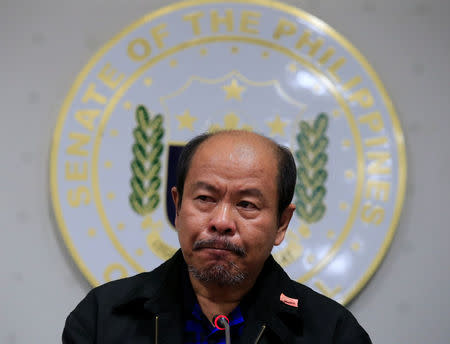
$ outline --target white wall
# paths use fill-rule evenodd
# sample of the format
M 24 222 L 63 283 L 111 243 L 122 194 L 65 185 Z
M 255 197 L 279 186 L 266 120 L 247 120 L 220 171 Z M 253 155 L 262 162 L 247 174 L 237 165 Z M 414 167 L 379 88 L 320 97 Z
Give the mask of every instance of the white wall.
M 151 0 L 83 0 L 73 1 L 51 0 L 0 0 L 0 234 L 0 343 L 58 343 L 65 317 L 88 290 L 89 286 L 66 252 L 53 217 L 49 196 L 49 152 L 52 134 L 61 105 L 76 75 L 98 48 L 115 34 L 144 14 L 173 1 Z M 300 7 L 325 21 L 347 38 L 366 56 L 381 78 L 394 102 L 405 133 L 408 162 L 408 183 L 404 209 L 394 241 L 382 265 L 367 286 L 349 306 L 371 335 L 375 343 L 394 344 L 449 343 L 450 295 L 450 209 L 450 184 L 448 180 L 450 165 L 450 66 L 450 0 L 313 0 L 297 1 L 291 0 L 286 2 Z

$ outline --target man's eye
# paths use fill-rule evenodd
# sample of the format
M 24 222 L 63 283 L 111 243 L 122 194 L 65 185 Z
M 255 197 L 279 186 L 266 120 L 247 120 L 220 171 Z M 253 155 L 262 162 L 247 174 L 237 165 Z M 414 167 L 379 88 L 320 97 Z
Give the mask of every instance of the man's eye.
M 247 209 L 257 209 L 255 205 L 253 203 L 246 201 L 240 201 L 238 204 L 239 207 Z
M 201 196 L 197 196 L 197 199 L 201 201 L 207 202 L 208 201 L 212 201 L 212 198 L 208 196 L 204 195 L 199 195 Z

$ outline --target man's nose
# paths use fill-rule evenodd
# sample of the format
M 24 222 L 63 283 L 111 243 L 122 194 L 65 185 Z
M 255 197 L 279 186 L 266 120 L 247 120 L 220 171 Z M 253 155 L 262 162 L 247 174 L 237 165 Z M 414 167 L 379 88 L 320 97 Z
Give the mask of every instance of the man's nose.
M 231 205 L 227 203 L 219 203 L 215 208 L 212 214 L 211 222 L 209 227 L 211 231 L 217 232 L 218 234 L 229 235 L 233 235 L 236 230 L 236 225 L 233 214 L 233 210 Z

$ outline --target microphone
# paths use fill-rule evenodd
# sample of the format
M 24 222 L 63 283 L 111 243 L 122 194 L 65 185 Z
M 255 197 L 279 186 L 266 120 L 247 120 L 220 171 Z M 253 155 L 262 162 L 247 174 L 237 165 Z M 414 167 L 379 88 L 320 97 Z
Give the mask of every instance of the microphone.
M 224 315 L 219 314 L 214 316 L 213 315 L 212 321 L 215 327 L 220 330 L 225 330 L 225 336 L 226 344 L 231 344 L 230 333 L 229 321 L 227 317 Z

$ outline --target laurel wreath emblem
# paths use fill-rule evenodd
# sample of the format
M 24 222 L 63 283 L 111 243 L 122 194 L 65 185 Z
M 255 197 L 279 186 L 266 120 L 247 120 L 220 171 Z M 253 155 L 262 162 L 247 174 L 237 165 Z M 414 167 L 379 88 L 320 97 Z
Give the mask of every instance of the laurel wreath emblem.
M 306 121 L 301 121 L 299 125 L 300 131 L 297 137 L 298 149 L 295 153 L 298 165 L 297 172 L 297 183 L 295 191 L 296 195 L 296 212 L 298 216 L 308 223 L 314 223 L 319 221 L 324 216 L 326 209 L 324 199 L 326 192 L 325 184 L 328 174 L 325 168 L 328 158 L 326 151 L 329 141 L 326 132 L 329 120 L 327 114 L 321 112 L 314 121 L 310 124 Z
M 161 180 L 159 176 L 161 168 L 160 157 L 163 151 L 162 137 L 164 136 L 163 121 L 163 115 L 157 114 L 152 119 L 149 112 L 144 105 L 139 105 L 136 109 L 135 114 L 137 125 L 133 132 L 135 142 L 132 147 L 133 154 L 134 158 L 131 163 L 132 177 L 130 181 L 132 190 L 129 199 L 132 209 L 137 213 L 144 216 L 152 213 L 157 207 L 160 201 L 158 190 L 161 184 Z

